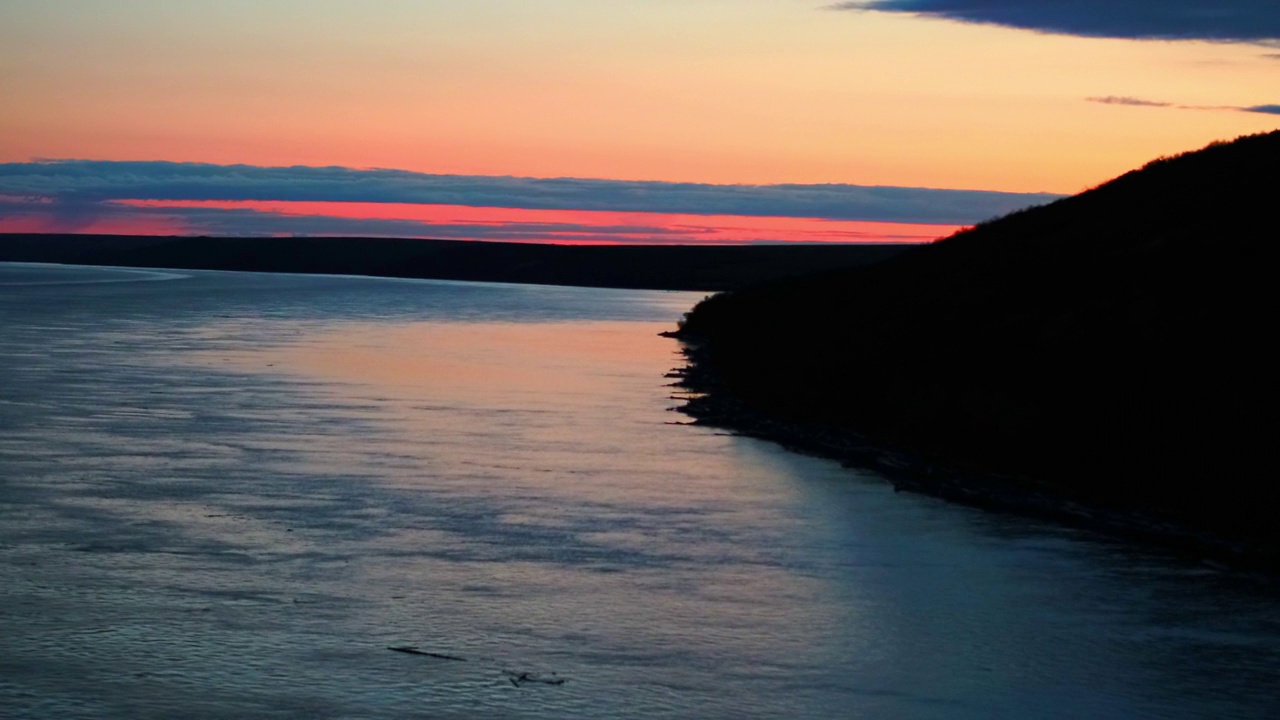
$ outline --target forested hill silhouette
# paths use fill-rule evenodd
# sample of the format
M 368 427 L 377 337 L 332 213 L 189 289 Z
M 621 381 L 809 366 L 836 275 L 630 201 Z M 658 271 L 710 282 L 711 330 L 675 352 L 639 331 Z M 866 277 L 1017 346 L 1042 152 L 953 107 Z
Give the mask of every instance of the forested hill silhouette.
M 1280 303 L 1280 248 L 1276 211 L 1280 190 L 1280 132 L 1269 132 L 1159 160 L 1076 196 L 997 219 L 875 265 L 713 296 L 690 312 L 678 333 L 694 342 L 692 377 L 714 373 L 720 386 L 711 396 L 741 400 L 755 413 L 852 430 L 949 468 L 1000 479 L 1004 486 L 1114 511 L 1138 511 L 1217 538 L 1219 546 L 1276 563 L 1280 537 L 1277 506 L 1280 345 L 1275 337 Z

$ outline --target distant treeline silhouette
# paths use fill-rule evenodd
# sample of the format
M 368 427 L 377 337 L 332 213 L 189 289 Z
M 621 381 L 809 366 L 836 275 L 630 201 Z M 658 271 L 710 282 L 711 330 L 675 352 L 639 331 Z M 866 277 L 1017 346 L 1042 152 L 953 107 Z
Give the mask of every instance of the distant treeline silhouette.
M 159 237 L 103 235 L 0 234 L 0 261 L 17 261 L 185 269 L 202 269 L 352 275 L 673 290 L 721 290 L 838 267 L 851 267 L 875 262 L 901 252 L 904 246 L 894 245 L 614 246 L 587 246 L 383 238 L 295 237 Z
M 702 356 L 732 395 L 773 416 L 848 428 L 955 468 L 1005 475 L 1007 483 L 1102 507 L 1142 509 L 1190 528 L 1207 530 L 1275 562 L 1280 542 L 1276 495 L 1280 421 L 1280 344 L 1275 336 L 1280 299 L 1280 250 L 1276 211 L 1280 190 L 1280 131 L 1157 160 L 1080 195 L 992 220 L 874 266 L 830 273 L 714 296 L 695 307 L 681 326 L 683 336 L 702 341 Z

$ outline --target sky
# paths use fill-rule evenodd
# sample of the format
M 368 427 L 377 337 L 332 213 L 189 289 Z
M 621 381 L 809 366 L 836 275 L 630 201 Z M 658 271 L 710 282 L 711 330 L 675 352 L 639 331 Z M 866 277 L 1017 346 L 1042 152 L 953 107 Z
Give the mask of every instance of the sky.
M 253 235 L 376 235 L 549 242 L 703 243 L 925 241 L 991 217 L 1086 189 L 1160 156 L 1280 126 L 1280 2 L 1246 0 L 514 0 L 4 0 L 0 10 L 0 231 Z

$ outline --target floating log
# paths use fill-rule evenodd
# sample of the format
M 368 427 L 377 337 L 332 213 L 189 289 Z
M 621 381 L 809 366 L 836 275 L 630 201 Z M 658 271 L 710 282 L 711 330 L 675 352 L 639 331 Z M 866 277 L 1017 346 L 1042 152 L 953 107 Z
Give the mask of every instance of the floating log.
M 389 647 L 386 649 L 396 652 L 413 655 L 429 657 L 445 660 L 461 662 L 467 662 L 465 658 L 438 653 L 424 651 L 412 646 L 400 646 L 398 647 Z

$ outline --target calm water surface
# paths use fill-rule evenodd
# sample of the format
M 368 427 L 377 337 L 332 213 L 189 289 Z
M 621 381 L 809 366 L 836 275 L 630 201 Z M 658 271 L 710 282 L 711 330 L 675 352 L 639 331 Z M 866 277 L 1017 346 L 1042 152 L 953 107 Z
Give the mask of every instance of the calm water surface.
M 679 363 L 676 343 L 656 336 L 701 296 L 686 294 L 362 279 L 0 265 L 0 718 L 1272 718 L 1280 716 L 1280 594 L 1272 583 L 1115 546 L 1077 533 L 895 493 L 879 478 L 750 440 L 679 425 L 663 374 Z M 390 652 L 402 645 L 463 660 Z

